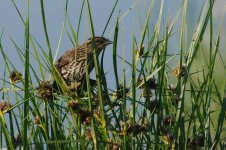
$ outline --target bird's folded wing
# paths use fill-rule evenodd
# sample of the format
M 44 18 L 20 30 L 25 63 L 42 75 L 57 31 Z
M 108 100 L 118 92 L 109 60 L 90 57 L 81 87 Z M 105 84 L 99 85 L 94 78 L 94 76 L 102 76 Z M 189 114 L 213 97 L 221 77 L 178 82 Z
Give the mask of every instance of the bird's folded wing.
M 58 70 L 69 63 L 74 59 L 75 59 L 76 52 L 75 54 L 76 51 L 73 49 L 72 49 L 68 51 L 64 54 L 64 55 L 59 58 L 55 64 L 55 65 Z

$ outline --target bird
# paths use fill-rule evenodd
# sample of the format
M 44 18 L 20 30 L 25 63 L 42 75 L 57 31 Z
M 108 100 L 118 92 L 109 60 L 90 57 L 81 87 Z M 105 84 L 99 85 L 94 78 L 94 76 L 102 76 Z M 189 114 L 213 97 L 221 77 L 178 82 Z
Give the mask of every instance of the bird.
M 86 74 L 86 62 L 87 60 L 88 70 L 89 75 L 90 73 L 94 67 L 94 61 L 93 57 L 94 53 L 94 49 L 96 48 L 96 52 L 98 57 L 99 55 L 103 49 L 105 49 L 107 45 L 112 44 L 113 42 L 106 38 L 101 36 L 95 36 L 94 39 L 90 38 L 77 48 L 73 48 L 67 51 L 57 60 L 55 64 L 54 64 L 57 70 L 64 80 L 68 86 L 72 86 L 76 83 L 81 83 L 85 80 Z M 93 41 L 93 40 L 95 40 L 95 47 Z

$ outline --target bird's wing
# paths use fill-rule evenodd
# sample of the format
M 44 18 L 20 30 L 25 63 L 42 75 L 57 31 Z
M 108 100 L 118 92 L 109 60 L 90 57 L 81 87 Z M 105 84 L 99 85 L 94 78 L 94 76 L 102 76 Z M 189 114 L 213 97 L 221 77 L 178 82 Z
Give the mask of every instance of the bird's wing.
M 64 66 L 71 62 L 71 61 L 75 59 L 76 51 L 74 48 L 66 52 L 59 58 L 55 64 L 56 68 L 59 70 Z

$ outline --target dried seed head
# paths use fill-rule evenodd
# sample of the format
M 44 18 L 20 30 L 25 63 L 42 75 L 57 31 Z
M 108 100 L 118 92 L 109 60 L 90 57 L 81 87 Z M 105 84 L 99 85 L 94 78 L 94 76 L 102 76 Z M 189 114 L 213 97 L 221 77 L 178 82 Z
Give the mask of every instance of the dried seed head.
M 10 74 L 9 79 L 10 77 L 10 82 L 13 84 L 21 81 L 22 77 L 22 74 L 14 70 L 15 71 L 11 71 Z
M 147 108 L 148 109 L 152 112 L 154 113 L 158 113 L 158 111 L 160 108 L 160 104 L 158 100 L 152 100 L 154 101 L 150 101 Z
M 140 87 L 142 87 L 146 86 L 151 88 L 149 89 L 156 89 L 157 85 L 155 81 L 155 77 L 153 77 L 145 81 L 144 80 L 143 78 L 139 78 L 138 80 L 138 84 L 142 83 L 143 81 L 144 83 L 145 84 Z
M 155 77 L 153 77 L 148 80 L 146 80 L 146 83 L 143 78 L 139 78 L 137 81 L 137 83 L 138 85 L 142 83 L 143 81 L 144 83 L 141 87 L 142 89 L 147 88 L 151 90 L 155 90 L 157 87 L 157 85 L 155 81 Z
M 36 88 L 38 95 L 40 95 L 41 98 L 46 101 L 53 100 L 54 99 L 53 90 L 51 86 L 49 81 L 45 81 L 41 83 L 40 86 Z
M 144 58 L 145 57 L 144 54 L 145 46 L 143 44 L 142 46 L 139 50 L 138 48 L 134 50 L 136 51 L 135 52 L 136 58 L 140 58 L 138 57 Z
M 91 124 L 91 120 L 90 115 L 91 117 L 91 112 L 88 110 L 82 110 L 82 108 L 79 112 L 81 120 L 84 125 L 90 125 Z
M 3 114 L 7 113 L 10 109 L 10 107 L 11 107 L 9 102 L 5 101 L 1 102 L 0 103 L 0 110 Z
M 190 148 L 197 149 L 204 146 L 204 143 L 205 139 L 204 134 L 199 134 L 201 135 L 196 136 L 192 139 L 189 138 L 188 141 L 188 145 Z
M 45 123 L 45 119 L 43 115 L 41 118 L 39 116 L 35 116 L 34 120 L 34 124 L 38 125 L 39 126 L 43 125 L 41 124 L 44 123 Z
M 93 106 L 94 109 L 98 108 L 99 104 L 99 100 L 98 95 L 94 95 Z
M 112 98 L 115 99 L 121 99 L 123 96 L 123 89 L 124 89 L 123 85 L 120 84 L 119 86 L 113 94 Z M 125 94 L 129 92 L 130 89 L 129 88 L 125 88 Z
M 203 147 L 205 142 L 205 135 L 203 134 L 199 134 L 198 138 L 197 136 L 198 143 L 200 147 Z
M 40 120 L 38 116 L 37 115 L 34 119 L 34 124 L 40 125 L 38 124 L 40 124 Z
M 91 123 L 91 117 L 86 117 L 84 121 L 83 120 L 83 125 L 89 126 Z
M 120 148 L 120 146 L 114 143 L 115 144 L 111 143 L 110 146 L 110 150 L 119 150 Z
M 142 133 L 142 132 L 146 132 L 148 130 L 147 126 L 142 124 L 142 125 L 137 123 L 133 125 L 129 124 L 127 130 L 127 134 L 131 134 L 132 133 L 136 135 Z
M 184 77 L 186 74 L 186 65 L 184 63 L 181 68 L 180 75 Z
M 86 139 L 88 140 L 92 140 L 93 138 L 93 134 L 91 130 L 88 130 L 86 134 Z
M 78 101 L 76 100 L 70 100 L 68 105 L 68 109 L 72 108 L 70 109 L 74 110 L 79 110 L 80 109 L 80 105 Z
M 121 146 L 120 142 L 116 141 L 116 142 L 111 139 L 109 139 L 106 141 L 110 144 L 109 145 L 110 150 L 119 150 L 120 148 L 120 144 Z
M 173 71 L 173 73 L 175 77 L 179 77 L 179 69 L 178 68 L 174 68 Z
M 180 77 L 178 76 L 184 77 L 186 74 L 186 66 L 184 63 L 181 67 L 181 70 L 178 66 L 173 69 L 173 73 L 175 77 Z
M 174 125 L 175 121 L 175 117 L 173 116 L 168 115 L 164 118 L 163 123 L 165 126 L 170 126 Z
M 162 136 L 162 141 L 167 145 L 171 147 L 173 147 L 173 143 L 174 139 L 173 135 L 169 133 L 166 134 Z
M 16 149 L 18 146 L 23 146 L 23 139 L 21 135 L 22 134 L 18 134 L 16 138 L 15 137 L 14 145 Z

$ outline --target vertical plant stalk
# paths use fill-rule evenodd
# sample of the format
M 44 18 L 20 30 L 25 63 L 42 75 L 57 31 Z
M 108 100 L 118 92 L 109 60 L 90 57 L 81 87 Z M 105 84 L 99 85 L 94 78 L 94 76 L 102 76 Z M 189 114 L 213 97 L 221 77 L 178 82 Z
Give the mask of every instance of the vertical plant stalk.
M 164 86 L 164 78 L 165 66 L 167 62 L 165 61 L 163 57 L 165 57 L 164 50 L 166 53 L 167 46 L 166 48 L 167 43 L 167 39 L 162 41 L 164 41 L 162 48 L 160 45 L 158 41 L 159 37 L 160 30 L 162 18 L 164 6 L 164 0 L 162 0 L 160 8 L 159 13 L 158 19 L 156 25 L 154 29 L 155 35 L 154 35 L 156 44 L 154 43 L 156 47 L 156 53 L 153 55 L 156 55 L 156 63 L 159 68 L 161 68 L 161 71 L 158 72 L 158 76 L 160 79 L 159 78 L 158 88 L 160 89 L 159 92 L 156 92 L 156 97 L 158 97 L 159 105 L 161 106 L 163 103 L 163 99 L 162 95 L 165 95 L 161 92 L 163 92 Z M 155 124 L 156 124 L 155 129 L 154 129 L 156 133 L 155 134 L 160 132 L 160 128 L 158 127 L 162 124 L 161 123 L 163 116 L 163 109 L 160 109 L 159 113 L 158 114 L 157 120 Z M 156 143 L 159 143 L 160 139 L 157 135 L 155 138 L 156 139 Z M 166 38 L 168 38 L 167 35 L 166 33 Z M 151 65 L 151 69 L 152 71 L 152 67 Z M 166 32 L 168 32 L 167 29 Z M 153 121 L 155 122 L 154 119 Z M 161 56 L 162 55 L 164 56 Z M 154 62 L 154 59 L 153 60 Z
M 53 59 L 51 49 L 50 43 L 47 30 L 46 22 L 45 18 L 45 14 L 43 0 L 40 0 L 41 10 L 42 19 L 44 31 L 47 45 L 48 46 L 49 54 L 49 60 L 51 64 L 52 68 L 54 68 Z
M 113 47 L 113 59 L 114 73 L 116 81 L 116 86 L 118 89 L 119 85 L 118 74 L 117 67 L 118 69 L 117 64 L 117 45 L 118 31 L 119 26 L 118 19 L 117 20 L 115 28 L 114 40 Z
M 186 72 L 189 73 L 192 63 L 199 49 L 200 45 L 201 41 L 202 43 L 203 37 L 205 32 L 211 15 L 211 10 L 209 9 L 212 9 L 214 2 L 210 5 L 207 11 L 207 13 L 204 13 L 205 11 L 200 15 L 200 19 L 196 27 L 195 31 L 196 31 L 193 35 L 191 44 L 190 45 L 188 55 L 185 59 L 186 65 Z M 176 138 L 178 135 L 180 123 L 180 118 L 183 117 L 184 113 L 183 110 L 180 109 L 182 105 L 180 101 L 178 104 L 178 108 L 176 116 L 176 121 L 177 123 L 174 135 Z M 186 87 L 187 82 L 188 82 L 189 77 L 190 76 L 186 75 L 183 80 L 181 84 L 180 93 L 180 99 L 183 99 Z M 204 10 L 207 8 L 205 5 Z
M 107 28 L 111 18 L 112 18 L 112 16 L 116 8 L 118 1 L 119 0 L 116 0 L 116 1 L 112 10 L 110 14 L 110 17 L 108 18 L 107 23 L 105 27 L 101 36 L 103 36 Z M 120 19 L 117 19 L 117 23 L 118 21 Z
M 216 129 L 216 133 L 213 141 L 214 141 L 212 146 L 211 149 L 217 149 L 217 147 L 220 141 L 222 140 L 219 138 L 223 136 L 221 135 L 225 133 L 221 131 L 225 130 L 224 129 L 225 119 L 224 120 L 226 113 L 225 115 L 226 105 L 226 97 L 222 97 L 225 95 L 226 95 L 226 83 L 225 86 L 224 93 L 221 95 L 214 80 L 213 79 L 213 83 L 216 90 L 217 96 L 218 97 L 221 104 L 221 111 L 219 112 L 219 116 L 217 125 Z M 224 17 L 224 15 L 223 15 L 221 21 L 222 19 L 221 23 L 220 28 L 218 32 L 218 39 L 216 41 L 216 48 L 214 53 L 215 53 L 213 57 L 213 59 L 217 59 L 216 58 L 217 53 L 219 53 L 220 35 L 221 36 Z M 224 14 L 226 13 L 222 13 Z M 221 56 L 220 54 L 219 56 Z M 224 68 L 225 70 L 225 67 Z
M 100 67 L 101 83 L 103 88 L 103 92 L 101 93 L 104 93 L 104 97 L 105 97 L 107 101 L 110 101 L 108 90 L 106 79 L 106 77 L 104 75 L 104 66 L 103 68 L 104 64 L 104 62 L 105 48 L 102 52 L 100 66 Z M 103 36 L 107 28 L 111 18 L 112 18 L 113 13 L 116 8 L 118 1 L 119 0 L 116 0 L 116 1 L 109 17 L 106 24 L 103 32 L 101 36 Z M 115 40 L 114 41 L 115 43 Z
M 127 106 L 126 100 L 127 96 L 125 95 L 127 94 L 126 91 L 126 76 L 124 68 L 123 71 L 123 117 L 125 118 L 123 118 L 125 125 L 124 129 L 128 128 L 127 127 L 127 116 L 126 118 L 127 114 L 127 110 L 126 106 Z M 123 140 L 124 144 L 123 142 L 123 147 L 124 149 L 128 149 L 128 139 L 126 134 L 124 134 L 124 139 Z
M 209 30 L 210 34 L 209 40 L 210 48 L 209 46 L 210 51 L 209 56 L 209 63 L 208 68 L 209 68 L 207 76 L 207 84 L 206 88 L 207 92 L 206 99 L 206 104 L 207 102 L 206 109 L 208 111 L 205 111 L 206 120 L 205 129 L 205 149 L 210 149 L 210 146 L 208 145 L 212 145 L 211 142 L 210 123 L 211 125 L 210 119 L 211 121 L 210 114 L 211 96 L 212 89 L 213 73 L 214 63 L 212 43 L 213 39 L 213 21 L 212 10 L 213 0 L 209 0 L 209 9 L 210 15 L 209 19 L 210 27 L 209 25 L 210 32 Z
M 133 34 L 132 47 L 132 124 L 135 125 L 136 119 L 136 65 L 137 67 L 136 62 L 135 47 L 135 38 Z M 133 138 L 132 142 L 132 146 L 134 150 L 135 148 L 135 138 Z
M 104 111 L 103 99 L 103 95 L 101 86 L 100 77 L 101 79 L 100 75 L 100 71 L 98 59 L 96 51 L 97 51 L 96 46 L 96 44 L 94 40 L 93 40 L 93 44 L 92 42 L 94 49 L 94 63 L 96 75 L 97 84 L 98 88 L 98 97 L 100 106 L 101 122 L 102 125 L 101 130 L 103 136 L 103 140 L 106 141 L 107 139 L 106 123 Z M 91 29 L 92 39 L 94 39 L 95 36 L 93 24 L 91 12 L 89 2 L 89 0 L 85 1 L 87 2 L 87 6 L 89 17 L 90 27 Z
M 92 100 L 93 99 L 91 93 L 90 88 L 87 88 L 88 95 L 89 105 L 90 114 L 91 120 L 92 136 L 92 138 L 94 145 L 94 149 L 97 150 L 97 144 L 96 131 L 94 117 L 93 113 Z M 85 64 L 86 68 L 86 79 L 89 79 L 88 67 L 87 62 L 86 60 L 86 66 Z M 86 84 L 87 82 L 87 87 L 90 87 L 90 83 L 89 80 L 85 80 L 87 81 Z M 87 52 L 86 54 L 86 59 L 87 57 Z
M 24 150 L 28 149 L 27 144 L 28 146 L 28 139 L 27 135 L 28 123 L 29 107 L 29 77 L 30 79 L 29 74 L 29 10 L 30 0 L 27 0 L 27 14 L 25 24 L 25 49 L 26 47 L 25 56 L 25 75 L 24 92 L 24 97 L 25 103 L 24 101 L 24 106 L 23 129 L 23 140 Z
M 80 45 L 78 43 L 78 39 L 80 28 L 82 16 L 83 10 L 84 8 L 85 0 L 84 0 L 82 4 L 82 6 L 80 12 L 78 24 L 76 37 L 77 41 L 76 42 L 76 46 Z
M 48 48 L 48 58 L 50 63 L 51 69 L 53 73 L 55 79 L 55 75 L 56 76 L 58 77 L 58 73 L 55 68 L 54 64 L 53 59 L 51 48 L 50 42 L 49 39 L 47 30 L 47 26 L 45 16 L 45 12 L 43 0 L 40 0 L 40 4 L 41 10 L 42 20 L 45 36 L 46 41 Z M 56 140 L 58 139 L 56 131 L 58 130 L 58 121 L 54 116 L 53 119 L 52 123 L 49 123 L 52 125 L 51 130 L 52 138 L 54 137 L 55 141 Z M 53 106 L 51 106 L 52 111 L 55 112 L 55 110 Z M 59 145 L 57 141 L 56 145 L 57 143 L 56 147 L 60 146 Z M 48 124 L 46 126 L 48 129 Z M 48 109 L 45 110 L 48 111 Z M 45 113 L 48 114 L 48 112 Z M 59 77 L 58 80 L 59 82 Z M 61 81 L 61 78 L 60 79 Z
M 179 144 L 181 149 L 184 149 L 186 144 L 184 143 L 185 141 L 185 134 L 184 119 L 184 115 L 182 115 L 184 112 L 184 101 L 185 89 L 182 91 L 179 90 L 178 95 L 180 95 L 179 99 L 178 110 L 180 110 L 180 113 L 177 114 L 177 123 L 176 133 L 174 144 L 176 144 L 177 140 L 177 139 L 179 136 Z M 187 1 L 184 1 L 183 8 L 182 25 L 181 24 L 180 39 L 180 69 L 178 70 L 181 70 L 182 66 L 184 59 L 183 61 L 183 56 L 184 52 L 183 51 L 185 45 L 184 43 L 185 35 L 184 31 L 186 23 L 187 5 Z M 181 76 L 179 76 L 177 86 L 178 84 L 178 89 L 182 88 L 181 87 Z M 180 130 L 180 135 L 178 136 L 178 132 L 177 131 Z
M 1 135 L 3 133 L 4 136 L 6 141 L 7 146 L 11 149 L 15 149 L 13 147 L 12 139 L 11 141 L 10 135 L 7 129 L 7 125 L 5 119 L 4 120 L 4 115 L 0 109 L 0 119 L 1 127 L 0 125 L 1 129 Z

